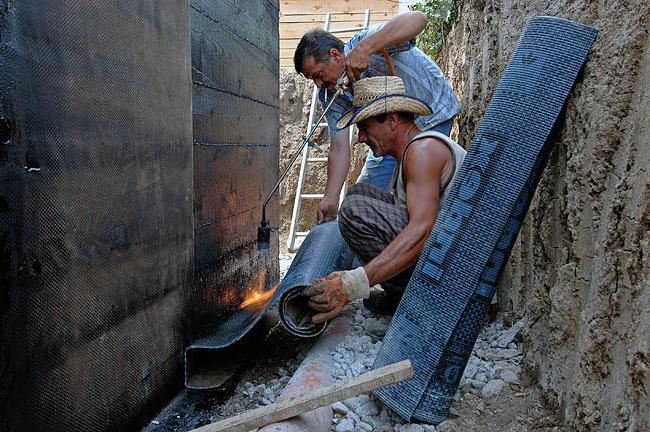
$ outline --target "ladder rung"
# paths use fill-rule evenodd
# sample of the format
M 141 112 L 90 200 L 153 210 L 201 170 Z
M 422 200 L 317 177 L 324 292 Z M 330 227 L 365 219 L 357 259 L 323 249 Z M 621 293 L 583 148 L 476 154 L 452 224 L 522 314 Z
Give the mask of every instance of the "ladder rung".
M 309 158 L 308 157 L 307 162 L 327 162 L 328 160 L 328 158 L 326 157 L 322 157 L 320 158 L 317 157 L 313 158 Z
M 328 127 L 328 123 L 324 122 L 325 123 L 319 123 L 317 127 Z
M 295 232 L 294 235 L 296 237 L 306 237 L 309 233 L 309 231 L 304 231 L 302 232 Z
M 324 194 L 302 194 L 299 196 L 303 199 L 322 199 L 324 196 Z

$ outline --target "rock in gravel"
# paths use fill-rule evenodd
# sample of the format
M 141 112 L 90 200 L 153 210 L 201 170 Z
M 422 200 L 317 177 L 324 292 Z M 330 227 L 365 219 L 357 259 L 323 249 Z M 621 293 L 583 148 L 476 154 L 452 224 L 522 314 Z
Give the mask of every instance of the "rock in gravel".
M 503 387 L 505 383 L 502 379 L 493 379 L 488 382 L 481 390 L 480 396 L 484 398 L 487 398 L 495 396 L 500 392 Z
M 406 424 L 404 425 L 403 425 L 399 428 L 399 432 L 424 432 L 424 427 L 418 424 Z
M 373 318 L 367 318 L 364 325 L 367 333 L 373 336 L 378 337 L 382 337 L 386 334 L 387 326 L 382 320 Z
M 504 381 L 509 384 L 516 384 L 518 381 L 517 375 L 511 370 L 505 370 L 501 371 L 501 379 Z
M 473 379 L 471 379 L 467 381 L 470 386 L 476 389 L 480 390 L 485 386 L 486 382 L 484 381 L 477 380 Z
M 358 430 L 366 432 L 370 432 L 374 429 L 372 425 L 369 424 L 362 421 L 356 424 Z
M 336 427 L 336 431 L 339 432 L 355 432 L 355 424 L 352 420 L 348 419 L 344 419 L 340 421 L 340 422 Z
M 463 374 L 463 378 L 468 379 L 470 379 L 474 378 L 479 369 L 479 366 L 480 362 L 478 363 L 471 360 L 470 360 L 467 365 Z
M 361 417 L 368 416 L 375 416 L 379 414 L 379 409 L 375 403 L 375 402 L 371 400 L 366 403 L 355 409 L 355 413 L 359 416 Z
M 453 420 L 447 420 L 437 425 L 436 430 L 438 432 L 453 432 L 457 431 L 456 427 L 457 423 Z
M 335 402 L 335 403 L 331 405 L 331 407 L 334 412 L 334 413 L 338 413 L 344 416 L 349 412 L 349 411 L 348 407 L 344 404 L 340 402 Z
M 510 344 L 525 325 L 526 321 L 523 319 L 516 323 L 508 330 L 499 337 L 496 342 L 496 346 L 500 348 L 506 348 Z
M 348 399 L 342 402 L 350 409 L 355 410 L 362 405 L 370 401 L 370 397 L 367 395 L 361 395 L 356 397 Z
M 480 381 L 486 383 L 488 380 L 486 373 L 482 372 L 480 372 L 476 374 L 474 378 L 475 380 Z

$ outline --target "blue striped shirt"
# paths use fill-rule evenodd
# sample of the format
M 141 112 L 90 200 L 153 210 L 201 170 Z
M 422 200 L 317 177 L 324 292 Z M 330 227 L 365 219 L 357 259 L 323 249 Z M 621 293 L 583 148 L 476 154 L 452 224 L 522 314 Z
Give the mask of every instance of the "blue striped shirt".
M 415 47 L 415 42 L 412 40 L 398 46 L 388 48 L 396 73 L 404 82 L 406 92 L 428 103 L 433 112 L 430 116 L 418 116 L 415 121 L 420 130 L 426 131 L 450 119 L 458 113 L 460 107 L 457 99 L 448 81 L 439 67 L 432 59 L 419 49 Z M 337 99 L 332 105 L 326 116 L 331 136 L 336 132 L 336 124 L 343 114 L 352 109 L 352 95 L 347 93 Z M 371 57 L 369 67 L 360 77 L 363 78 L 390 74 L 382 53 L 374 53 Z M 384 23 L 370 27 L 355 34 L 344 46 L 344 52 L 346 57 L 359 41 L 382 28 Z M 322 88 L 319 92 L 319 99 L 323 107 L 326 107 L 325 95 L 326 89 Z

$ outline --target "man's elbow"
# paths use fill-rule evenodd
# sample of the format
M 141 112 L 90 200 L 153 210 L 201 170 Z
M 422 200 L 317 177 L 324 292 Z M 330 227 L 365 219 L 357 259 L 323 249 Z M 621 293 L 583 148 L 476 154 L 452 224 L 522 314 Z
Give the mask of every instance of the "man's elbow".
M 434 226 L 434 222 L 426 221 L 415 224 L 412 228 L 414 233 L 416 247 L 418 250 L 418 257 L 421 252 L 423 248 L 425 243 L 429 236 Z
M 426 14 L 422 12 L 418 11 L 414 11 L 410 13 L 412 14 L 411 18 L 413 25 L 416 30 L 416 34 L 418 34 L 425 28 L 428 19 Z

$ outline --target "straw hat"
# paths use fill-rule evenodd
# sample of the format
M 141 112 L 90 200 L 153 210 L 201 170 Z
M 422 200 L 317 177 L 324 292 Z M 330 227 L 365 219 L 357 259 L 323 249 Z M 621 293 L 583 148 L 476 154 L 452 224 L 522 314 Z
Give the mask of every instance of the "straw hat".
M 418 98 L 407 95 L 402 79 L 397 76 L 377 76 L 358 80 L 353 85 L 354 94 L 353 101 L 353 109 L 344 114 L 337 123 L 337 129 L 343 129 L 354 123 L 376 115 L 392 112 L 410 112 L 416 115 L 431 115 L 432 111 L 428 104 Z

